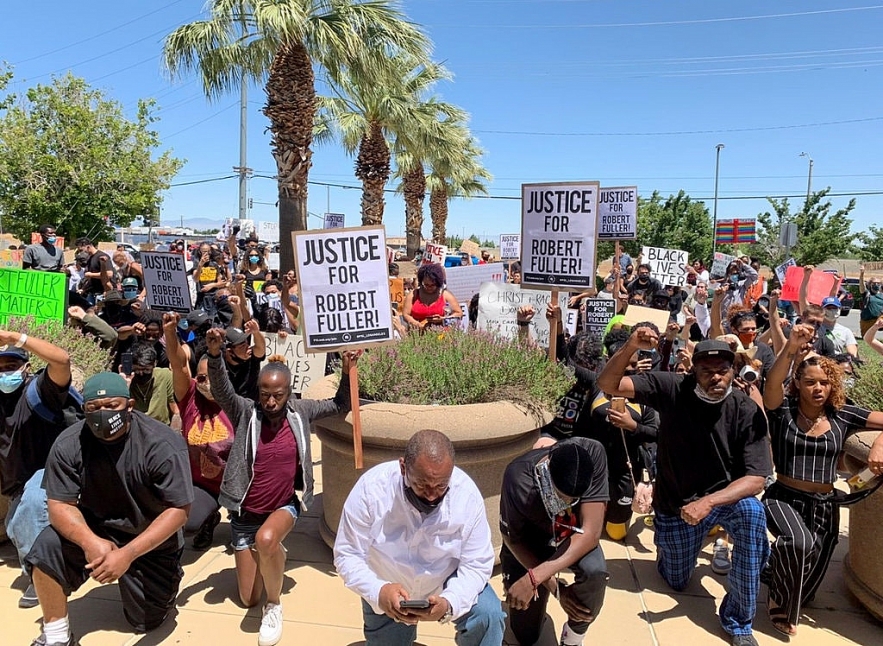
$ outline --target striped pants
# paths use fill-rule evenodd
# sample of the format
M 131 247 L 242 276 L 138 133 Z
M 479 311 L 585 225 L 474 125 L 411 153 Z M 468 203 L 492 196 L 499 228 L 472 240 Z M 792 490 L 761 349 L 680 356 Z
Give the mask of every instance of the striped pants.
M 813 597 L 823 579 L 839 537 L 839 507 L 834 503 L 832 494 L 809 494 L 792 489 L 776 482 L 767 491 L 763 499 L 769 530 L 775 537 L 769 562 L 763 578 L 768 583 L 771 600 L 786 612 L 788 623 L 796 626 L 799 620 L 801 605 Z
M 719 610 L 721 625 L 729 635 L 750 635 L 760 586 L 760 574 L 770 553 L 763 508 L 759 500 L 750 496 L 731 505 L 715 507 L 698 525 L 689 525 L 678 516 L 668 516 L 657 512 L 654 520 L 655 534 L 654 539 L 657 549 L 657 569 L 670 587 L 679 591 L 685 589 L 697 564 L 698 555 L 710 529 L 721 524 L 733 539 L 732 567 L 728 576 L 729 590 L 722 601 Z

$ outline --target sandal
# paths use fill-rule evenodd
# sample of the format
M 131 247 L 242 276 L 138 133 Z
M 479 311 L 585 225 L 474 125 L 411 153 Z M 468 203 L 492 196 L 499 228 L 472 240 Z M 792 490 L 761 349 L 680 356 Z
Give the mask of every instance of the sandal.
M 768 609 L 769 618 L 775 630 L 784 635 L 790 637 L 797 635 L 797 627 L 788 622 L 787 612 L 781 607 L 770 605 Z

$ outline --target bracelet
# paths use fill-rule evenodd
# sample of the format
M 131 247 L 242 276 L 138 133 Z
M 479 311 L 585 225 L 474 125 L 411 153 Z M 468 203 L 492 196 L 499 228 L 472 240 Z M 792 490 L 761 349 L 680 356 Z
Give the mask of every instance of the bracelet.
M 534 601 L 538 599 L 538 585 L 534 574 L 532 569 L 528 569 L 527 572 L 534 592 L 533 597 Z
M 14 344 L 16 348 L 23 348 L 23 347 L 28 340 L 28 335 L 24 333 L 21 333 L 20 336 L 19 340 Z

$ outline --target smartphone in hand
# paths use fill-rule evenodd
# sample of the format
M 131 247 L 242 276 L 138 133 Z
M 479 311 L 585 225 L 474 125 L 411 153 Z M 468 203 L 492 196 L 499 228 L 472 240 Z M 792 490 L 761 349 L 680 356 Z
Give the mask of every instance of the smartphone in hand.
M 123 373 L 128 376 L 132 374 L 133 370 L 133 360 L 131 352 L 126 352 L 121 354 L 121 368 Z
M 400 601 L 399 607 L 402 609 L 428 609 L 430 605 L 429 601 L 425 599 L 416 599 L 404 600 L 404 599 Z

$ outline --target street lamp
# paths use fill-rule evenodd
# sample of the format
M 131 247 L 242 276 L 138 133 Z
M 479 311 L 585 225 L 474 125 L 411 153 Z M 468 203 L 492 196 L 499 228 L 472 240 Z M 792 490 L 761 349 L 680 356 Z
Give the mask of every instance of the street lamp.
M 717 232 L 717 215 L 718 195 L 719 173 L 720 152 L 725 146 L 724 144 L 720 143 L 715 146 L 716 152 L 715 182 L 714 187 L 713 219 L 713 254 L 716 250 Z
M 808 212 L 811 193 L 812 174 L 814 161 L 809 153 L 802 152 L 798 155 L 801 157 L 806 157 L 809 159 L 808 168 L 808 177 L 806 199 L 806 209 Z

